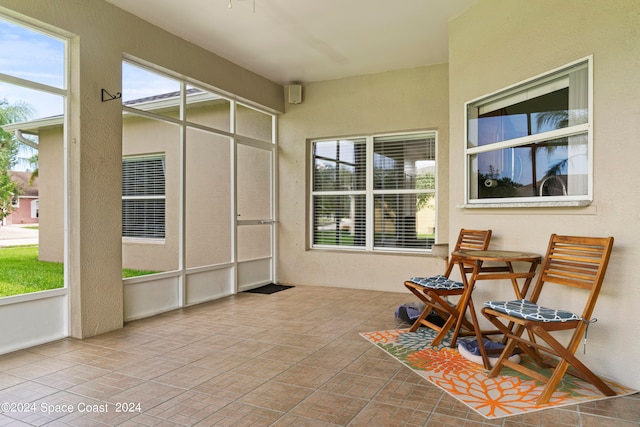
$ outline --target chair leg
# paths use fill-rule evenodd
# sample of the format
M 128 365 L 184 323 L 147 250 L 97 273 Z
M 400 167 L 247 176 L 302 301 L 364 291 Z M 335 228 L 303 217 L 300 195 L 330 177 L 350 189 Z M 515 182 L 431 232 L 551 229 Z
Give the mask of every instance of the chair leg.
M 427 301 L 427 304 L 425 308 L 420 315 L 414 322 L 411 327 L 410 326 L 409 332 L 416 332 L 422 324 L 424 324 L 426 318 L 429 314 L 431 311 L 431 303 Z
M 513 338 L 520 349 L 530 357 L 542 368 L 548 368 L 552 366 L 545 362 L 542 356 L 536 348 L 528 344 L 521 336 L 524 332 L 525 326 L 519 324 L 515 325 L 515 329 L 511 329 L 512 322 L 509 322 L 508 326 L 504 324 L 490 311 L 484 308 L 481 311 L 485 318 L 491 322 L 496 328 L 504 334 L 503 344 L 506 343 L 509 338 Z M 535 343 L 535 340 L 532 333 L 527 329 L 526 329 L 529 336 L 530 342 Z M 515 346 L 511 349 L 511 353 L 515 350 Z
M 492 378 L 497 377 L 504 365 L 504 361 L 509 358 L 515 349 L 516 343 L 515 339 L 509 339 L 506 344 L 506 345 L 497 361 L 491 369 L 488 375 L 488 378 Z
M 544 391 L 538 400 L 539 404 L 547 403 L 560 381 L 567 371 L 570 365 L 580 373 L 585 379 L 593 384 L 601 392 L 607 396 L 613 396 L 617 394 L 574 355 L 577 340 L 573 339 L 568 349 L 563 346 L 543 328 L 539 326 L 535 326 L 531 329 L 535 334 L 545 341 L 548 345 L 556 351 L 561 358 L 546 386 Z

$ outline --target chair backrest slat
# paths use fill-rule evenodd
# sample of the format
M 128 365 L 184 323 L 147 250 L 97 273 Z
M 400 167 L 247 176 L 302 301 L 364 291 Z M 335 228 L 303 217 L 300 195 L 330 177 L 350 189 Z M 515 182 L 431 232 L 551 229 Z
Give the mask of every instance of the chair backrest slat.
M 461 229 L 454 251 L 463 250 L 486 250 L 489 245 L 492 232 L 491 230 L 473 230 Z
M 535 303 L 538 299 L 545 283 L 553 283 L 590 290 L 583 314 L 583 318 L 590 318 L 601 287 L 608 264 L 613 244 L 613 237 L 600 238 L 592 237 L 559 236 L 555 234 L 551 236 L 547 253 L 542 265 L 539 277 L 530 299 Z
M 463 250 L 487 250 L 489 246 L 492 233 L 492 230 L 481 230 L 461 229 L 457 240 L 452 252 Z M 450 274 L 455 264 L 453 259 L 449 256 L 449 261 L 444 275 L 448 277 Z

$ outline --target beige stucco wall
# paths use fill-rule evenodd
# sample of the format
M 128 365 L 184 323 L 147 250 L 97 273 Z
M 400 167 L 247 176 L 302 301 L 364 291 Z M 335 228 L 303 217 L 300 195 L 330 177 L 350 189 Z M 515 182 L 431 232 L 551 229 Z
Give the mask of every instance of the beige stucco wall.
M 185 166 L 185 263 L 187 268 L 224 264 L 232 261 L 232 156 L 231 138 L 191 127 L 186 133 Z M 123 238 L 122 253 L 122 267 L 140 270 L 170 271 L 179 269 L 180 204 L 180 187 L 181 171 L 180 150 L 181 128 L 177 125 L 128 114 L 123 119 L 123 156 L 141 156 L 161 154 L 165 156 L 166 190 L 166 235 L 164 239 Z M 64 262 L 64 240 L 63 133 L 62 125 L 39 130 L 39 169 L 44 179 L 40 189 L 42 208 L 39 252 L 42 261 Z M 237 154 L 237 204 L 239 219 L 269 219 L 271 210 L 270 196 L 270 152 L 240 145 Z M 240 107 L 239 122 L 242 135 L 264 140 L 272 137 L 271 116 L 245 107 Z M 194 123 L 203 124 L 219 129 L 229 125 L 230 103 L 189 109 L 188 119 Z M 241 261 L 270 254 L 270 237 L 260 236 L 253 230 L 238 241 L 238 258 Z
M 284 96 L 282 87 L 145 22 L 101 0 L 0 0 L 0 12 L 28 21 L 49 24 L 73 37 L 71 45 L 71 108 L 69 114 L 68 178 L 69 182 L 69 218 L 70 222 L 69 261 L 65 267 L 69 275 L 71 336 L 86 337 L 123 327 L 123 298 L 121 275 L 121 218 L 117 208 L 121 202 L 121 110 L 119 102 L 101 102 L 100 91 L 103 87 L 112 93 L 121 92 L 121 61 L 125 53 L 175 71 L 276 110 L 281 110 Z
M 444 270 L 443 259 L 424 255 L 394 255 L 390 254 L 316 250 L 307 250 L 307 172 L 307 140 L 311 138 L 350 136 L 412 130 L 433 129 L 438 131 L 438 191 L 440 195 L 438 209 L 438 242 L 447 241 L 448 206 L 447 167 L 449 134 L 448 125 L 448 69 L 446 64 L 401 70 L 304 85 L 302 104 L 290 105 L 280 119 L 279 160 L 279 253 L 278 272 L 280 282 L 307 285 L 321 285 L 403 292 L 402 282 L 412 275 L 438 274 Z
M 640 321 L 637 315 L 640 292 L 635 268 L 640 257 L 640 191 L 634 182 L 640 150 L 637 140 L 640 131 L 638 70 L 640 66 L 640 3 L 636 0 L 620 0 L 603 2 L 579 0 L 558 1 L 552 0 L 484 0 L 452 22 L 450 26 L 450 199 L 450 239 L 459 227 L 493 228 L 492 247 L 545 252 L 550 233 L 615 237 L 614 250 L 595 314 L 599 321 L 589 329 L 587 354 L 579 356 L 596 370 L 631 387 L 640 388 L 640 370 L 636 369 L 636 356 L 640 350 Z M 584 57 L 594 55 L 594 200 L 590 207 L 580 208 L 494 209 L 476 210 L 459 208 L 463 201 L 464 102 Z M 482 301 L 510 290 L 506 287 L 478 288 L 473 298 Z M 567 293 L 557 293 L 554 300 L 570 305 L 574 302 Z
M 63 131 L 62 126 L 39 131 L 39 176 L 40 182 L 39 191 L 40 205 L 39 240 L 39 259 L 43 261 L 64 262 L 64 202 L 64 158 Z

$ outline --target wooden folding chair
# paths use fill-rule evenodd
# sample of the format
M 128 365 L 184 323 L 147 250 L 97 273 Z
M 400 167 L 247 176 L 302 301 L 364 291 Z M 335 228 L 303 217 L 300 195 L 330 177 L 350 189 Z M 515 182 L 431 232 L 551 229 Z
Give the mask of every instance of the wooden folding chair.
M 592 383 L 607 397 L 617 394 L 574 355 L 587 330 L 590 323 L 594 322 L 592 315 L 608 264 L 613 243 L 613 237 L 603 238 L 561 236 L 555 235 L 551 236 L 546 256 L 537 281 L 530 298 L 512 301 L 491 301 L 484 303 L 483 315 L 505 334 L 507 341 L 505 349 L 489 374 L 489 377 L 496 377 L 504 365 L 547 384 L 537 400 L 538 404 L 547 404 L 565 373 L 576 376 Z M 568 311 L 544 307 L 537 304 L 543 289 L 548 293 L 551 283 L 586 290 L 586 301 L 582 313 L 578 314 Z M 507 358 L 515 351 L 516 345 L 531 357 L 542 368 L 553 368 L 550 378 L 521 364 L 511 363 Z M 561 343 L 550 333 L 563 330 L 574 330 L 567 346 Z M 554 356 L 543 359 L 542 354 Z M 515 328 L 510 328 L 509 322 L 513 322 Z M 526 329 L 528 337 L 522 337 Z
M 464 284 L 458 281 L 450 280 L 449 276 L 456 263 L 456 258 L 450 254 L 445 274 L 429 277 L 414 277 L 404 282 L 404 285 L 426 305 L 425 309 L 411 327 L 409 331 L 414 332 L 421 326 L 426 326 L 439 332 L 430 345 L 437 346 L 447 333 L 454 325 L 459 316 L 460 300 L 455 307 L 449 303 L 446 298 L 450 296 L 460 296 L 464 291 Z M 452 252 L 463 250 L 486 250 L 490 242 L 492 230 L 477 230 L 461 229 L 456 243 Z M 440 326 L 426 319 L 433 311 L 445 320 L 444 325 Z M 464 318 L 462 327 L 471 332 L 473 331 L 473 325 Z M 451 342 L 452 347 L 456 344 Z

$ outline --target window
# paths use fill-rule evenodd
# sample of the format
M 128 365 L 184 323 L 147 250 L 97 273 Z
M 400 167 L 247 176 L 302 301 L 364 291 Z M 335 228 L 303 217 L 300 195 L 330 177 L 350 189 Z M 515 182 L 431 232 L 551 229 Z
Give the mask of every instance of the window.
M 418 133 L 311 141 L 313 170 L 311 192 L 311 246 L 315 248 L 336 248 L 368 250 L 406 250 L 429 251 L 435 239 L 435 165 L 436 131 Z
M 590 201 L 592 192 L 591 175 L 592 150 L 591 145 L 591 59 L 587 59 L 486 97 L 466 104 L 466 137 L 467 203 L 560 202 Z
M 165 155 L 155 155 L 153 156 L 127 157 L 122 159 L 122 182 L 123 188 L 122 207 L 123 237 L 165 239 Z

